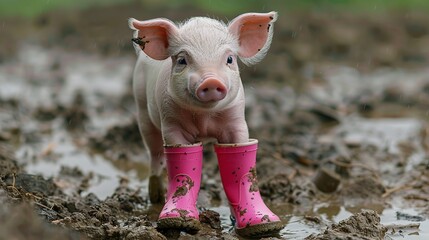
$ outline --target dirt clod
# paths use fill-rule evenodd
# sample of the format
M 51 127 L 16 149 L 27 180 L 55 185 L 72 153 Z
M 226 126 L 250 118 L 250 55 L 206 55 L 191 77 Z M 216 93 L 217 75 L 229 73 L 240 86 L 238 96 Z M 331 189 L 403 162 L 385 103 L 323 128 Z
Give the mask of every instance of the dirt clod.
M 20 168 L 14 156 L 13 149 L 7 145 L 0 143 L 0 178 L 5 176 L 7 175 L 19 173 L 21 169 Z
M 4 178 L 4 182 L 9 186 L 13 186 L 17 188 L 23 188 L 26 192 L 35 193 L 41 193 L 44 195 L 49 196 L 54 194 L 55 193 L 56 187 L 51 179 L 49 180 L 44 179 L 42 176 L 33 175 L 31 174 L 21 173 L 19 174 L 13 175 L 9 175 Z
M 334 172 L 326 168 L 320 168 L 317 172 L 315 178 L 314 176 L 313 182 L 319 190 L 326 193 L 330 193 L 335 192 L 337 188 L 341 181 L 340 176 Z
M 373 211 L 363 211 L 359 213 L 352 216 L 347 219 L 342 221 L 337 224 L 334 224 L 327 228 L 323 233 L 316 235 L 312 235 L 304 239 L 307 240 L 315 240 L 338 239 L 342 239 L 359 240 L 357 239 L 370 240 L 378 239 L 380 240 L 384 239 L 385 234 L 387 230 L 384 226 L 380 224 L 380 217 Z
M 381 181 L 373 177 L 369 176 L 360 176 L 350 180 L 350 182 L 343 187 L 341 193 L 342 195 L 352 199 L 363 199 L 361 200 L 369 199 L 373 199 L 375 200 L 381 197 L 386 190 Z
M 202 212 L 201 212 L 199 216 L 201 223 L 203 223 L 208 224 L 211 228 L 216 229 L 221 229 L 221 224 L 220 217 L 219 213 L 216 212 L 211 210 L 206 210 Z

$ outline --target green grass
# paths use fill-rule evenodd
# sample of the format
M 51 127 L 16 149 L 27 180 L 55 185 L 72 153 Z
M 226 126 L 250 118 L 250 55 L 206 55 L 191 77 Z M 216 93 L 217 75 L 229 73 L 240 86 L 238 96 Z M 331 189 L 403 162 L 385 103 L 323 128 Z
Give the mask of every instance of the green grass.
M 177 7 L 184 4 L 193 4 L 203 9 L 213 12 L 224 14 L 235 14 L 247 11 L 267 11 L 275 9 L 278 10 L 321 10 L 336 9 L 348 11 L 368 11 L 389 10 L 416 9 L 429 12 L 429 0 L 264 0 L 175 0 L 171 1 L 165 0 L 141 0 L 146 6 L 153 7 L 161 7 L 165 6 L 172 7 Z M 15 16 L 34 17 L 51 10 L 60 9 L 78 9 L 111 4 L 120 4 L 137 0 L 0 0 L 0 16 Z
M 59 9 L 87 8 L 93 6 L 102 5 L 106 5 L 116 3 L 127 2 L 127 0 L 0 0 L 0 16 L 15 16 L 32 17 L 37 16 L 42 13 L 52 10 Z

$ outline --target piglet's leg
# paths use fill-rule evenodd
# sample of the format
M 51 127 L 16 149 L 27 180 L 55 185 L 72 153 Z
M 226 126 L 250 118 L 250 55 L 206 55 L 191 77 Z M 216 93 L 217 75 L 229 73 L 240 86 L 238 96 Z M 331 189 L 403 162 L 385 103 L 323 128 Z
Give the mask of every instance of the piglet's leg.
M 231 121 L 224 127 L 219 129 L 220 131 L 217 137 L 218 142 L 219 144 L 238 143 L 247 143 L 249 140 L 249 134 L 247 125 L 245 121 L 240 119 L 241 120 Z
M 195 135 L 184 130 L 183 127 L 179 124 L 168 124 L 164 123 L 162 127 L 162 133 L 164 145 L 174 146 L 175 145 L 186 145 L 193 144 L 197 142 L 196 135 Z
M 149 153 L 150 161 L 150 169 L 151 169 L 149 181 L 149 198 L 152 203 L 159 203 L 163 201 L 165 192 L 161 177 L 162 172 L 165 164 L 165 160 L 163 144 L 161 132 L 152 124 L 146 111 L 146 114 L 139 114 L 139 126 L 141 134 L 142 135 L 144 144 Z

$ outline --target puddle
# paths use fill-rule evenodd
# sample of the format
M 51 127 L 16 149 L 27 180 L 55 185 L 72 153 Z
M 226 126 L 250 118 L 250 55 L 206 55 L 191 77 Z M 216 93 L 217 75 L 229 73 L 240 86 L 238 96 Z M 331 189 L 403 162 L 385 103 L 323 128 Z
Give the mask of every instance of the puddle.
M 420 222 L 403 220 L 398 220 L 397 216 L 397 212 L 399 212 L 417 216 L 420 214 L 414 209 L 407 209 L 392 208 L 384 210 L 381 216 L 381 220 L 383 224 L 387 226 L 392 225 L 402 225 L 404 226 L 412 224 L 420 224 L 418 228 L 406 228 L 394 231 L 389 229 L 386 235 L 386 239 L 404 239 L 417 240 L 429 239 L 429 219 Z
M 418 224 L 421 225 L 417 228 L 405 228 L 394 231 L 389 227 L 384 239 L 403 239 L 418 240 L 429 239 L 429 219 L 420 222 L 403 220 L 398 220 L 397 216 L 397 212 L 405 213 L 415 216 L 419 216 L 419 213 L 414 209 L 403 209 L 394 207 L 383 209 L 383 205 L 345 207 L 340 205 L 331 205 L 328 203 L 323 203 L 318 205 L 314 206 L 313 210 L 304 214 L 291 214 L 280 210 L 291 209 L 294 207 L 289 205 L 277 207 L 275 208 L 281 217 L 286 224 L 285 228 L 280 232 L 280 236 L 285 239 L 293 239 L 300 240 L 312 234 L 317 234 L 323 231 L 329 225 L 339 222 L 348 218 L 354 214 L 358 213 L 362 210 L 372 210 L 378 213 L 381 219 L 381 224 L 387 227 L 392 226 L 406 226 Z M 224 206 L 212 208 L 210 209 L 220 213 L 221 223 L 224 232 L 228 232 L 234 234 L 230 219 L 229 208 Z M 321 223 L 317 223 L 307 220 L 308 216 L 316 216 L 321 219 Z
M 146 192 L 148 183 L 147 179 L 149 171 L 148 166 L 144 161 L 139 162 L 135 161 L 129 162 L 121 166 L 114 163 L 100 154 L 94 154 L 92 155 L 78 147 L 72 140 L 67 132 L 55 131 L 54 135 L 44 138 L 40 144 L 45 148 L 52 148 L 48 156 L 40 157 L 35 161 L 26 158 L 25 156 L 30 156 L 29 151 L 38 151 L 31 146 L 22 146 L 17 152 L 17 157 L 24 162 L 28 162 L 24 168 L 27 173 L 41 175 L 46 178 L 58 178 L 62 167 L 79 168 L 85 175 L 90 173 L 94 175 L 90 182 L 88 189 L 81 194 L 85 195 L 88 193 L 94 193 L 98 198 L 102 200 L 111 195 L 119 185 L 120 178 L 127 179 L 129 186 L 136 189 L 140 188 Z

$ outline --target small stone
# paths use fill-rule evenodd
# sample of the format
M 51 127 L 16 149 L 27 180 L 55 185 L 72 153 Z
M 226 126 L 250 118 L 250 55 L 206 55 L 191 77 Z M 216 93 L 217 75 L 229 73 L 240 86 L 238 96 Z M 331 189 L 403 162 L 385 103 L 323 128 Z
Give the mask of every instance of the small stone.
M 319 190 L 325 193 L 331 193 L 337 190 L 338 187 L 341 181 L 341 179 L 339 175 L 334 172 L 329 170 L 326 168 L 322 168 L 317 171 L 316 175 L 313 180 L 313 182 Z

